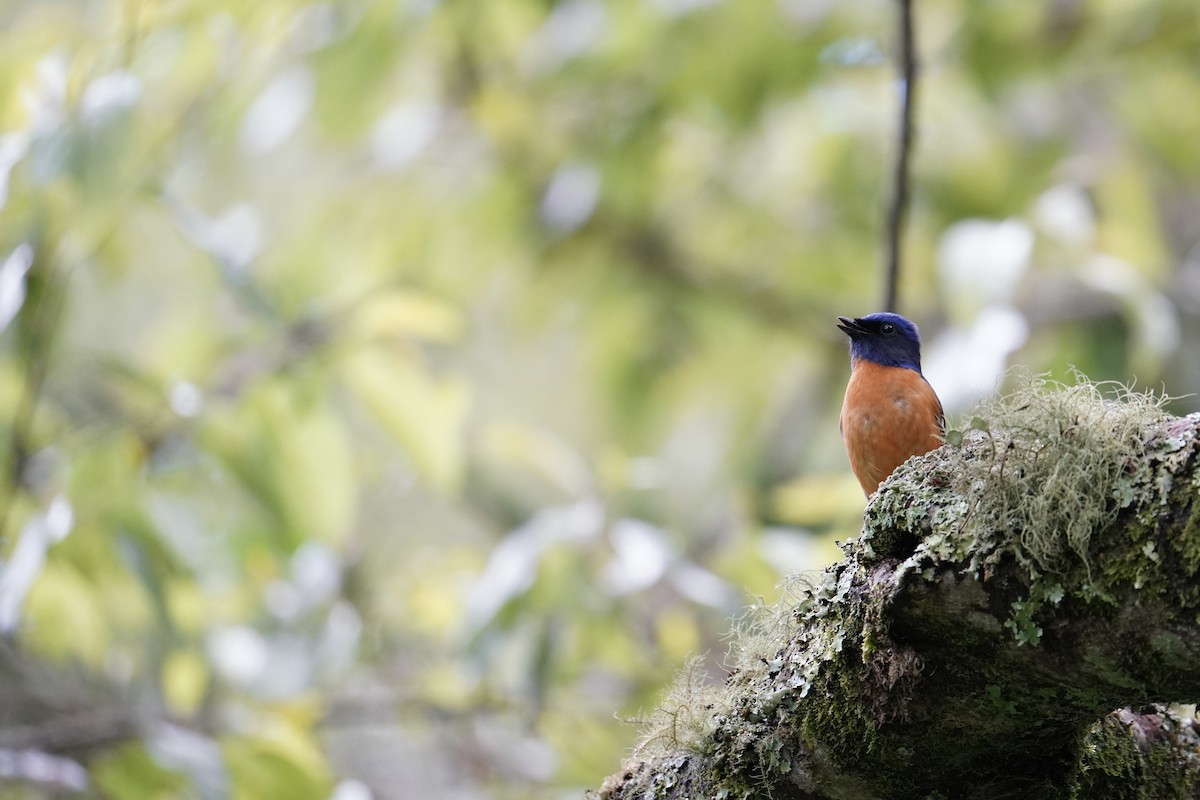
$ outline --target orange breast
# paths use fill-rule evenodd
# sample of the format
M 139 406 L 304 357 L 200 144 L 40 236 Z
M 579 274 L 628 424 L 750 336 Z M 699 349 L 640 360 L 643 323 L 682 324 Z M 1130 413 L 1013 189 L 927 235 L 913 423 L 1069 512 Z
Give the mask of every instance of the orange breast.
M 892 471 L 911 456 L 924 454 L 940 446 L 942 439 L 942 407 L 933 389 L 920 374 L 910 369 L 884 366 L 869 361 L 858 361 L 853 366 L 841 413 L 840 427 L 852 469 L 868 497 Z

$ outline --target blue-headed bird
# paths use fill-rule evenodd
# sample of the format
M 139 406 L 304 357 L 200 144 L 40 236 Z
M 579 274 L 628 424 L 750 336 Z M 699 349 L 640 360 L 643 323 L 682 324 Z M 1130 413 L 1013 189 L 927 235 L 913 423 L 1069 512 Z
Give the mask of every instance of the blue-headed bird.
M 943 442 L 944 416 L 940 400 L 921 372 L 919 332 L 916 325 L 896 313 L 875 313 L 859 318 L 838 317 L 838 327 L 850 337 L 851 374 L 840 415 L 840 428 L 852 469 L 865 493 L 870 496 L 895 468 L 914 455 L 925 455 Z

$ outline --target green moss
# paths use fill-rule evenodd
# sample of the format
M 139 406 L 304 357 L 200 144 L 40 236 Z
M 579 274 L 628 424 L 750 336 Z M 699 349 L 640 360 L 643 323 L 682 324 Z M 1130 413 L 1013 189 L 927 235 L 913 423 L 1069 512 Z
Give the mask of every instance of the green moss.
M 1077 771 L 1077 782 L 1071 793 L 1072 800 L 1086 800 L 1101 797 L 1111 800 L 1190 800 L 1200 792 L 1200 744 L 1191 720 L 1182 719 L 1166 709 L 1160 707 L 1155 713 L 1143 715 L 1133 714 L 1127 710 L 1110 715 L 1095 725 L 1087 735 Z
M 1176 539 L 1178 551 L 1180 555 L 1182 564 L 1189 575 L 1194 576 L 1200 571 L 1200 503 L 1193 503 L 1190 515 Z M 1195 483 L 1191 488 L 1195 494 L 1200 494 L 1200 474 L 1198 474 Z

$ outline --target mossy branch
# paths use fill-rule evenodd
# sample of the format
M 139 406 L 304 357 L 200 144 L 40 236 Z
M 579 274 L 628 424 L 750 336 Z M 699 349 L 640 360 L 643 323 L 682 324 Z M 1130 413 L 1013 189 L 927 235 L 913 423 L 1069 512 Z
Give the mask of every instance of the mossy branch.
M 635 759 L 594 794 L 594 798 L 888 798 L 1191 798 L 1200 790 L 1200 740 L 1190 707 L 1156 705 L 1200 699 L 1200 415 L 1171 419 L 1154 398 L 1081 381 L 1070 388 L 1031 379 L 1025 389 L 981 407 L 968 430 L 949 434 L 947 446 L 900 468 L 871 500 L 861 536 L 844 547 L 846 557 L 804 591 L 772 610 L 737 643 L 737 667 L 723 686 L 675 692 L 664 718 L 675 726 L 652 725 Z M 701 720 L 681 734 L 679 720 Z

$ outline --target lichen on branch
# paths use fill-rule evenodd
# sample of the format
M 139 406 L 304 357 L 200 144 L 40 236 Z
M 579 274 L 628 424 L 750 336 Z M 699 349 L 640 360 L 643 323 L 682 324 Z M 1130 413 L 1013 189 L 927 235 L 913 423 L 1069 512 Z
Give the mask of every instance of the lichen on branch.
M 901 467 L 869 502 L 861 535 L 843 546 L 846 558 L 810 582 L 792 582 L 782 601 L 743 620 L 731 649 L 732 673 L 716 688 L 689 677 L 651 721 L 633 763 L 607 783 L 601 797 L 684 796 L 770 797 L 989 797 L 1001 789 L 1048 797 L 1069 797 L 1078 777 L 1089 731 L 1114 708 L 1200 696 L 1200 580 L 1200 471 L 1197 467 L 1200 417 L 1170 418 L 1158 397 L 1083 379 L 1068 386 L 1025 375 L 1016 391 L 980 404 L 962 430 L 950 430 L 945 447 Z M 1112 736 L 1111 724 L 1091 735 Z

